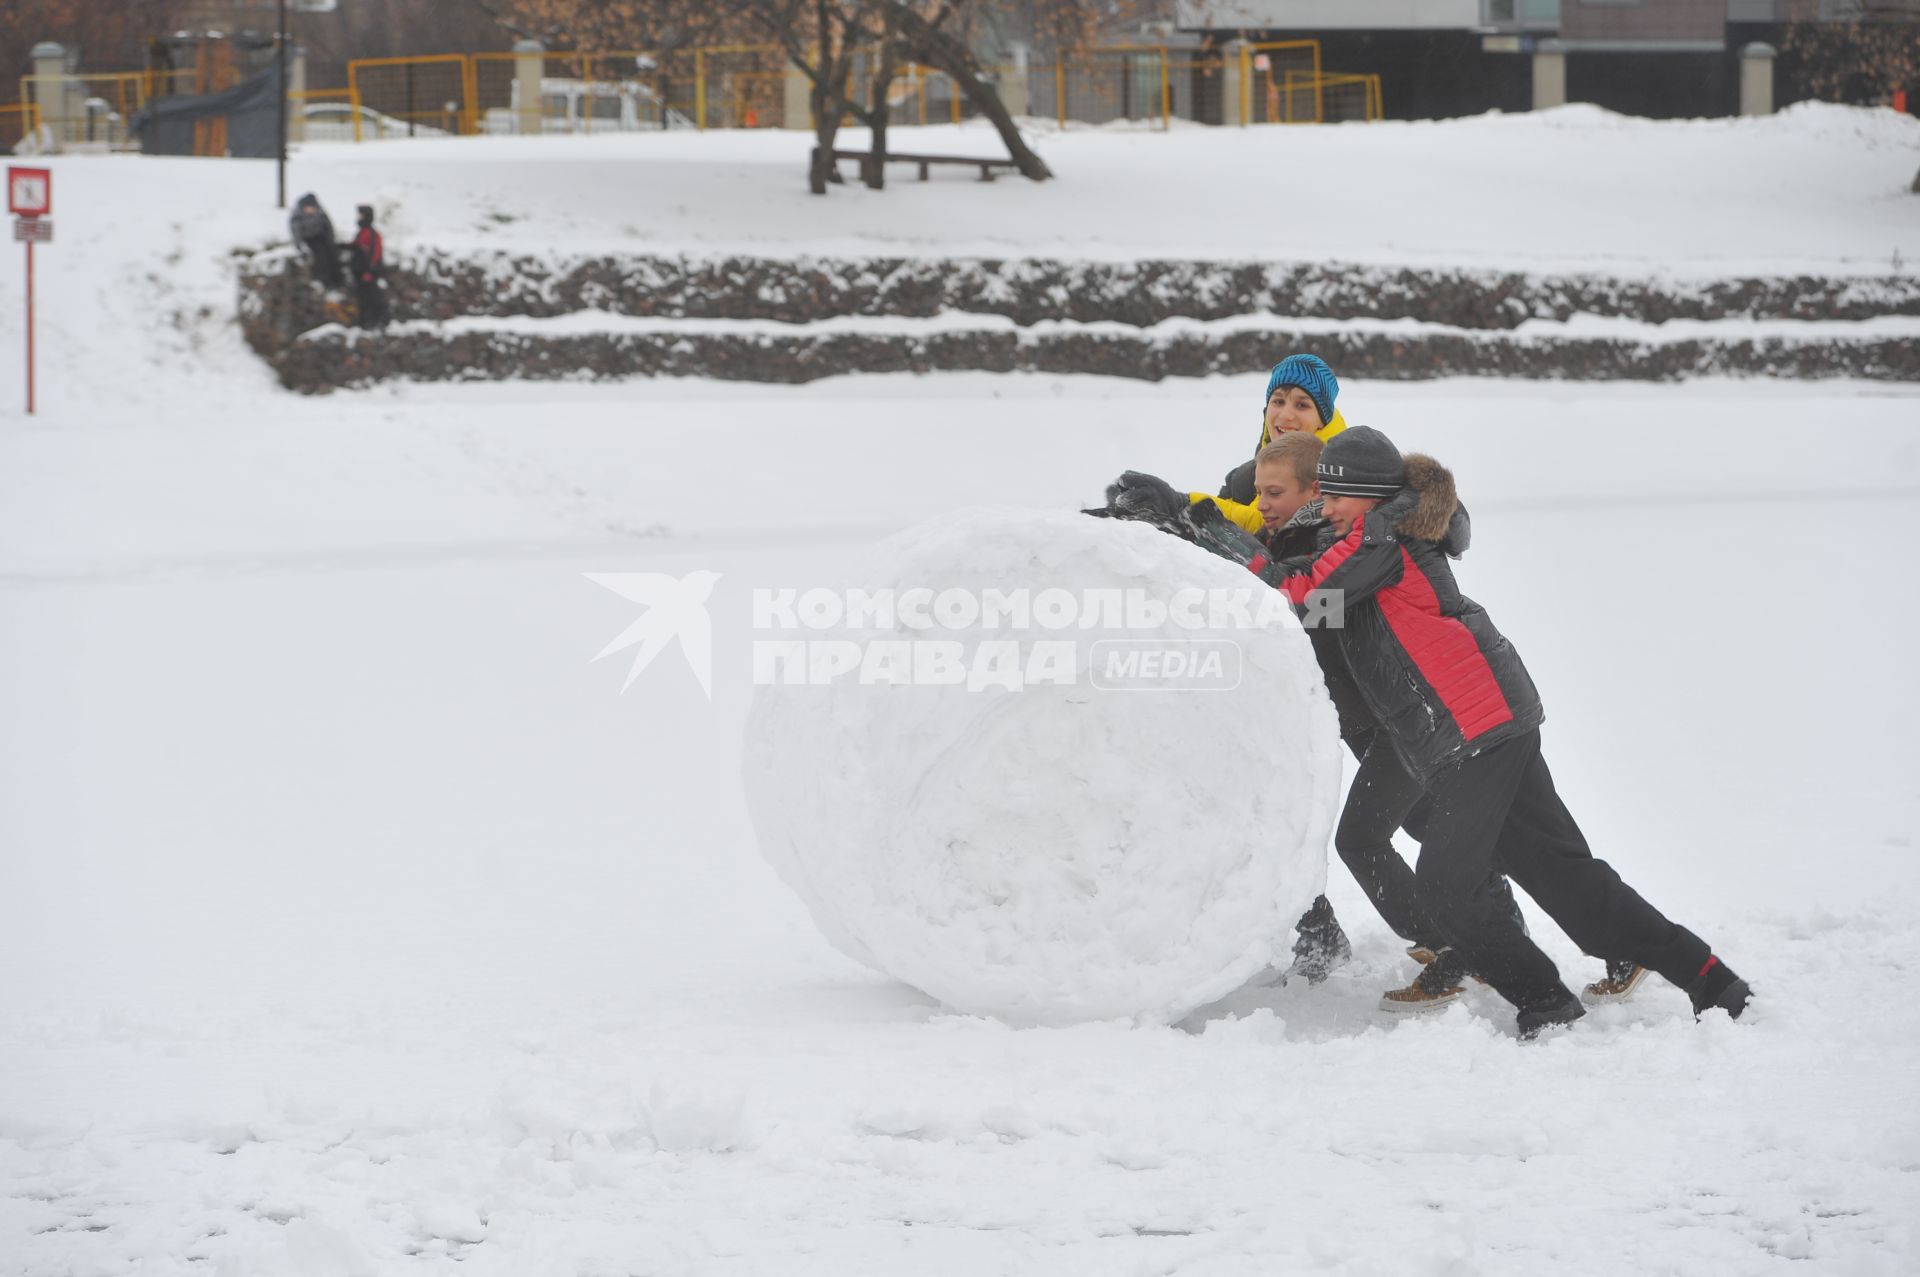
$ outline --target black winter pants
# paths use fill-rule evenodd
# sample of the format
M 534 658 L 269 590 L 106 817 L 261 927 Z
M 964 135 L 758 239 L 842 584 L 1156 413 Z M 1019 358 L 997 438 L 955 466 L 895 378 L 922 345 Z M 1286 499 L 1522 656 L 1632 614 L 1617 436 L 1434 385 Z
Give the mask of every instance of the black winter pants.
M 1368 750 L 1343 813 L 1336 844 L 1391 926 L 1434 927 L 1478 975 L 1522 1009 L 1550 1004 L 1570 996 L 1551 960 L 1522 931 L 1496 898 L 1495 872 L 1509 874 L 1584 952 L 1606 960 L 1632 960 L 1683 987 L 1693 981 L 1711 953 L 1704 941 L 1666 918 L 1593 854 L 1556 791 L 1535 730 L 1438 773 L 1424 788 L 1409 775 L 1383 739 Z M 1424 793 L 1432 802 L 1416 869 L 1387 848 L 1393 864 L 1376 855 L 1347 855 L 1373 845 L 1378 829 L 1389 835 Z
M 390 319 L 385 292 L 377 279 L 356 277 L 355 284 L 358 315 L 358 326 L 364 329 L 376 329 L 385 327 Z
M 317 236 L 303 241 L 303 247 L 308 255 L 313 276 L 326 289 L 338 289 L 344 285 L 345 277 L 339 254 L 339 249 L 329 236 Z
M 1340 856 L 1390 928 L 1404 940 L 1437 950 L 1451 943 L 1417 901 L 1411 870 L 1391 841 L 1396 828 L 1403 828 L 1417 843 L 1426 843 L 1434 803 L 1403 766 L 1383 733 L 1374 730 L 1349 741 L 1361 763 L 1337 827 L 1335 843 Z M 1509 915 L 1515 928 L 1525 935 L 1526 925 L 1505 873 L 1495 865 L 1487 887 L 1496 906 Z

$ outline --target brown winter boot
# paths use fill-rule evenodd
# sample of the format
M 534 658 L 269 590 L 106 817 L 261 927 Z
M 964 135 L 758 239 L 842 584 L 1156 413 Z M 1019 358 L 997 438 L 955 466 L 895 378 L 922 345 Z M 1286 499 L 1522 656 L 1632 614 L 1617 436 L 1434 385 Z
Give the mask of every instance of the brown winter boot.
M 1616 960 L 1606 963 L 1606 974 L 1603 979 L 1587 984 L 1582 991 L 1582 1001 L 1590 1005 L 1627 1001 L 1651 974 L 1647 969 L 1629 960 Z
M 1397 1013 L 1421 1013 L 1440 1009 L 1459 999 L 1464 991 L 1464 969 L 1447 951 L 1442 950 L 1407 987 L 1390 991 L 1382 996 L 1380 1006 L 1382 1010 Z

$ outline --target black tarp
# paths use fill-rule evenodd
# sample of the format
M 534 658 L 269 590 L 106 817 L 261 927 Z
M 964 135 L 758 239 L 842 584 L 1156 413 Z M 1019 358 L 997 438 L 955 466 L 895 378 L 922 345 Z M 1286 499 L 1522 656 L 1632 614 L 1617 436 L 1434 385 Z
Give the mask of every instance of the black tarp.
M 278 154 L 278 68 L 273 66 L 223 91 L 195 97 L 169 97 L 156 99 L 134 117 L 130 129 L 139 137 L 143 154 L 190 155 L 194 154 L 194 125 L 201 120 L 226 117 L 228 154 L 240 158 L 275 158 Z

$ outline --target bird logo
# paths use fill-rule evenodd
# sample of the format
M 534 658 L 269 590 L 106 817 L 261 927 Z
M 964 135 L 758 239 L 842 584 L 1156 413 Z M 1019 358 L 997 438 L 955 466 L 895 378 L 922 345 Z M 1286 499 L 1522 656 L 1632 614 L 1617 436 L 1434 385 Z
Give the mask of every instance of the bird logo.
M 638 646 L 622 689 L 623 694 L 668 643 L 675 638 L 707 697 L 711 700 L 711 621 L 705 606 L 721 574 L 700 569 L 680 578 L 661 573 L 584 573 L 590 580 L 646 608 L 642 615 L 591 659 L 597 661 L 622 650 Z

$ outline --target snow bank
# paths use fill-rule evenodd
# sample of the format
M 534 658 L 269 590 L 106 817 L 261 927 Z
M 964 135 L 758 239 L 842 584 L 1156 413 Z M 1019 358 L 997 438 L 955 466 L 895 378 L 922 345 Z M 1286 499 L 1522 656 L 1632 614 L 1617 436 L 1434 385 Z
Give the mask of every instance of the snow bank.
M 879 193 L 850 184 L 824 199 L 808 195 L 803 178 L 810 136 L 773 130 L 569 138 L 469 138 L 300 146 L 289 162 L 289 190 L 316 192 L 338 215 L 362 202 L 377 207 L 391 258 L 548 262 L 547 283 L 575 263 L 623 257 L 957 260 L 1107 263 L 1120 297 L 1143 296 L 1142 319 L 1156 319 L 1161 294 L 1134 287 L 1135 264 L 1175 260 L 1313 264 L 1644 281 L 1661 294 L 1732 279 L 1854 279 L 1862 297 L 1901 289 L 1920 253 L 1920 223 L 1907 190 L 1920 148 L 1920 121 L 1889 111 L 1807 105 L 1744 121 L 1634 121 L 1579 107 L 1508 117 L 1315 129 L 1183 129 L 1167 135 L 1076 131 L 1036 139 L 1058 182 L 902 181 Z M 281 404 L 272 375 L 245 346 L 234 290 L 260 250 L 287 244 L 286 211 L 274 207 L 272 165 L 212 159 L 77 155 L 46 158 L 55 178 L 59 241 L 38 255 L 40 409 L 90 415 L 118 407 L 128 385 L 150 400 L 197 401 L 214 376 L 227 396 Z M 995 143 L 990 129 L 971 124 L 895 130 L 895 143 L 912 150 L 970 152 Z M 0 347 L 23 345 L 22 254 L 0 253 Z M 0 359 L 0 405 L 13 412 L 23 400 L 23 360 Z M 1292 174 L 1313 171 L 1326 197 L 1300 202 Z M 1339 298 L 1317 290 L 1302 309 L 1340 315 Z M 1563 306 L 1514 312 L 1513 318 L 1561 316 Z M 1661 198 L 1646 198 L 1646 174 L 1661 174 Z M 520 298 L 519 288 L 496 274 L 495 290 Z M 445 318 L 401 304 L 402 318 Z M 919 288 L 917 268 L 897 282 Z
M 850 675 L 819 686 L 762 686 L 748 724 L 744 774 L 760 848 L 840 950 L 957 1008 L 1022 1024 L 1058 1024 L 1121 1017 L 1167 1022 L 1242 985 L 1290 941 L 1290 926 L 1324 888 L 1327 843 L 1341 771 L 1335 724 L 1308 640 L 1284 608 L 1249 611 L 1234 628 L 1185 628 L 1178 609 L 1155 624 L 1121 627 L 1090 602 L 1111 591 L 1174 604 L 1181 598 L 1244 599 L 1255 608 L 1274 597 L 1238 567 L 1150 528 L 1059 513 L 972 512 L 910 530 L 887 544 L 863 579 L 868 590 L 1002 592 L 1065 590 L 1091 627 L 1021 626 L 1011 609 L 954 628 L 914 629 L 906 611 L 856 634 L 866 641 L 953 641 L 962 667 L 976 669 L 994 644 L 1016 643 L 1027 671 L 1043 643 L 1064 643 L 1071 654 L 1070 679 L 1005 689 L 864 683 Z M 1136 649 L 1192 652 L 1197 642 L 1234 648 L 1221 677 L 1114 689 L 1111 654 Z

